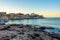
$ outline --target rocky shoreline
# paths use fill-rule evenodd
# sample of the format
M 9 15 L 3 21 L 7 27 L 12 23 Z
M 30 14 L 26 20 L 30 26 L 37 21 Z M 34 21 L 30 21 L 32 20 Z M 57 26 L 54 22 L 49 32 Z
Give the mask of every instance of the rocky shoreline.
M 59 34 L 51 33 L 44 30 L 46 29 L 51 29 L 51 30 L 55 28 L 51 27 L 40 27 L 38 28 L 34 26 L 29 25 L 17 24 L 11 24 L 7 25 L 0 25 L 0 40 L 60 40 L 60 35 Z

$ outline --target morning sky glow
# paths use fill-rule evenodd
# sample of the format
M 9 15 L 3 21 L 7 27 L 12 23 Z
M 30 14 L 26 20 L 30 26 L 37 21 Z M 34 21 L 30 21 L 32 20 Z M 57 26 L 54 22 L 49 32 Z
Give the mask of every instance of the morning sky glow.
M 45 16 L 46 17 L 60 17 L 60 0 L 0 0 L 0 12 L 3 11 L 1 12 L 6 11 L 7 13 L 14 12 L 21 12 L 25 14 L 28 13 L 33 13 L 33 12 L 37 14 L 41 14 Z

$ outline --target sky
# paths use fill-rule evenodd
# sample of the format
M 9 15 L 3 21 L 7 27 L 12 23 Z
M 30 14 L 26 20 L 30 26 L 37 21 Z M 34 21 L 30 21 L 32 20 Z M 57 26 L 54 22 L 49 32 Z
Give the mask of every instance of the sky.
M 60 17 L 60 0 L 0 0 L 0 12 L 15 13 L 20 12 L 25 14 L 30 13 L 35 13 L 41 15 L 43 15 L 45 17 Z

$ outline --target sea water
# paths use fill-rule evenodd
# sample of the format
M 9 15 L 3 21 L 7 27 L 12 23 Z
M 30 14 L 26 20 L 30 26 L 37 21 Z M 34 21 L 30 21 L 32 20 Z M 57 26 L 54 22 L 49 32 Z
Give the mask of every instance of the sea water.
M 30 19 L 18 20 L 8 20 L 10 21 L 5 24 L 22 24 L 26 25 L 27 24 L 32 25 L 36 25 L 49 27 L 54 27 L 56 29 L 50 30 L 51 29 L 46 29 L 45 31 L 53 33 L 56 33 L 60 35 L 60 18 L 46 18 L 42 19 Z
M 42 19 L 31 19 L 19 20 L 11 20 L 5 24 L 24 24 L 27 25 L 25 24 L 34 25 L 46 26 L 59 27 L 60 29 L 60 18 L 46 18 Z

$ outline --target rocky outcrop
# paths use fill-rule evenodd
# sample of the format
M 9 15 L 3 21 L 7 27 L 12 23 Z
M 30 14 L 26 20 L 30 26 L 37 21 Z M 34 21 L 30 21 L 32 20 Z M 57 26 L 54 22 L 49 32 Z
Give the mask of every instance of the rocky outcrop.
M 51 27 L 52 28 L 42 27 L 39 28 L 33 27 L 30 25 L 17 24 L 12 24 L 10 25 L 0 25 L 0 40 L 60 40 L 60 35 L 56 34 L 52 33 L 54 34 L 52 34 L 43 30 L 47 29 L 54 29 Z

